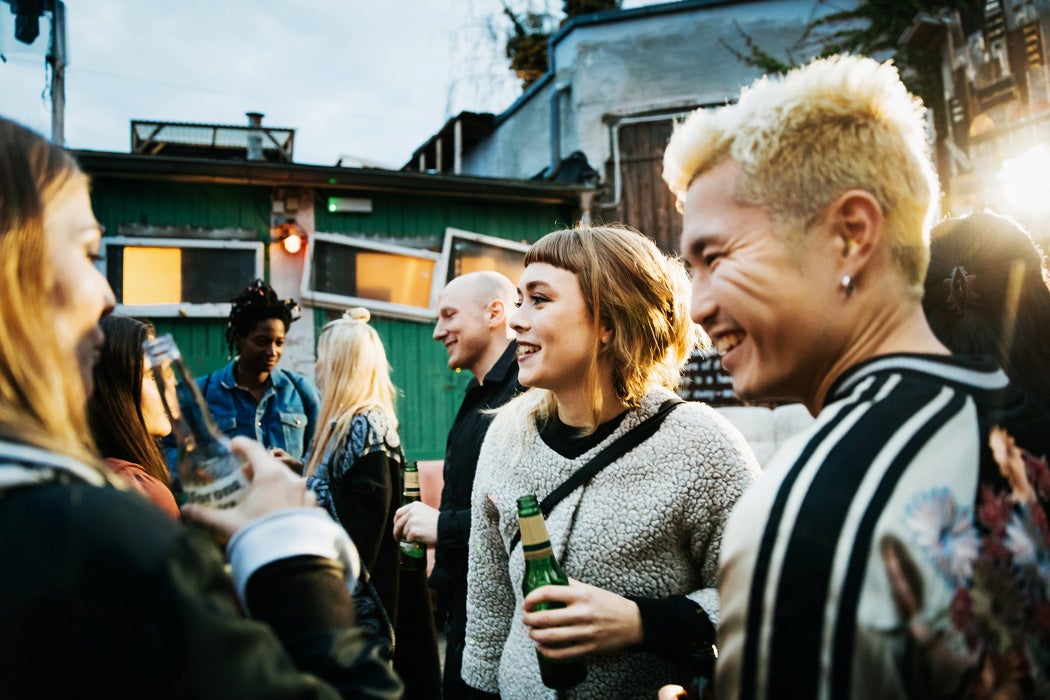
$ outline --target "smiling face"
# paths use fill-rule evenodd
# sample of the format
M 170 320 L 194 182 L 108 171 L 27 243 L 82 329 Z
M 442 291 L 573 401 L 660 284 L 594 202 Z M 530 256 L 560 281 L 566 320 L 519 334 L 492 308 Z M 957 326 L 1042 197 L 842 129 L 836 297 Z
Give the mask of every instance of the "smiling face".
M 586 306 L 576 274 L 546 263 L 532 263 L 526 267 L 518 286 L 522 302 L 510 320 L 512 329 L 517 333 L 519 381 L 523 386 L 544 388 L 553 392 L 560 403 L 577 402 L 580 397 L 586 397 L 587 381 L 598 343 L 591 315 Z
M 100 318 L 114 308 L 115 298 L 107 281 L 94 265 L 100 251 L 101 230 L 92 212 L 86 180 L 78 176 L 61 189 L 45 208 L 43 221 L 48 243 L 49 261 L 55 281 L 51 292 L 57 341 L 62 345 L 67 356 L 76 357 L 86 393 L 90 394 L 93 387 L 92 369 L 99 357 L 104 337 L 98 325 Z
M 432 337 L 444 345 L 448 354 L 448 369 L 466 369 L 477 375 L 476 370 L 488 351 L 492 338 L 489 307 L 482 302 L 469 284 L 457 284 L 454 280 L 441 295 L 439 302 L 438 318 Z
M 722 365 L 731 376 L 736 394 L 747 400 L 776 399 L 806 400 L 815 390 L 838 346 L 829 334 L 829 320 L 842 309 L 836 301 L 834 285 L 820 285 L 821 280 L 835 279 L 835 272 L 820 245 L 821 237 L 812 233 L 790 243 L 774 229 L 774 222 L 765 208 L 735 202 L 734 185 L 741 166 L 731 159 L 698 176 L 688 189 L 685 205 L 681 250 L 692 268 L 691 316 L 710 336 L 722 357 Z
M 240 370 L 249 374 L 267 374 L 273 371 L 281 357 L 284 349 L 286 329 L 283 320 L 275 318 L 270 318 L 259 322 L 251 331 L 244 336 L 237 339 L 236 345 L 239 357 L 239 366 Z

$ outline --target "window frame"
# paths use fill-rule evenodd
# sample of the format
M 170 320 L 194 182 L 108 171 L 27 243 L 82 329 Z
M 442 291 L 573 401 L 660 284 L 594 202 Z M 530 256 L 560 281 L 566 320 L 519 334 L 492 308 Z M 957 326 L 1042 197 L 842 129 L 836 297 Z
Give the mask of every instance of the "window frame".
M 339 310 L 357 306 L 365 307 L 378 315 L 400 319 L 430 321 L 436 318 L 437 297 L 444 285 L 440 281 L 443 277 L 443 255 L 429 250 L 380 242 L 358 237 L 351 233 L 314 232 L 311 236 L 304 265 L 299 298 L 309 306 Z M 361 297 L 336 294 L 316 290 L 312 286 L 314 259 L 318 242 L 432 261 L 434 265 L 427 308 Z
M 453 227 L 446 227 L 441 254 L 444 262 L 444 269 L 440 276 L 442 288 L 450 281 L 449 274 L 454 268 L 452 257 L 453 241 L 457 238 L 494 247 L 507 249 L 525 253 L 531 248 L 531 244 L 465 230 Z M 511 280 L 516 285 L 518 280 Z
M 264 243 L 257 241 L 230 241 L 226 240 L 134 237 L 118 235 L 119 236 L 103 236 L 101 240 L 100 256 L 95 266 L 108 281 L 107 264 L 110 246 L 166 248 L 206 248 L 227 250 L 231 249 L 248 250 L 254 252 L 254 278 L 262 278 L 264 266 Z M 228 300 L 223 302 L 204 303 L 138 304 L 116 304 L 115 313 L 123 315 L 139 317 L 164 318 L 180 317 L 203 318 L 227 317 L 232 309 Z

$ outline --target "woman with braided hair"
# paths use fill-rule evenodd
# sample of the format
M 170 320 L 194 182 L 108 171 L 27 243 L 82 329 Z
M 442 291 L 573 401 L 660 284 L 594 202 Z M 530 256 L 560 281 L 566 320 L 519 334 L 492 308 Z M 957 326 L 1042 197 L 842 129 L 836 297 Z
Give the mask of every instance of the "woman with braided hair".
M 300 374 L 275 367 L 283 354 L 286 335 L 291 323 L 299 318 L 297 302 L 290 299 L 282 300 L 262 279 L 256 279 L 233 301 L 226 330 L 226 339 L 232 359 L 225 367 L 199 379 L 199 384 L 218 427 L 229 437 L 241 435 L 258 440 L 296 471 L 301 471 L 303 458 L 312 440 L 320 402 L 320 394 L 315 384 Z

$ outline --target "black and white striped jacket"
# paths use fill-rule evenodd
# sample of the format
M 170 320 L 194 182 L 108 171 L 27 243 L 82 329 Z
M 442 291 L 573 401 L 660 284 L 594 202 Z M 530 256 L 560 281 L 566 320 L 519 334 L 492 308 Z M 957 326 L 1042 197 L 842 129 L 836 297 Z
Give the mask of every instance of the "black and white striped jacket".
M 848 370 L 832 387 L 826 404 L 811 427 L 784 444 L 757 482 L 741 498 L 730 517 L 722 544 L 719 586 L 721 613 L 716 689 L 719 698 L 905 698 L 916 686 L 909 676 L 907 636 L 893 600 L 879 545 L 885 535 L 893 535 L 906 543 L 914 541 L 914 520 L 908 521 L 911 504 L 928 493 L 948 494 L 956 503 L 973 508 L 981 484 L 1003 482 L 988 445 L 989 430 L 996 424 L 1008 429 L 1030 452 L 1045 454 L 1050 428 L 996 366 L 986 359 L 902 354 L 877 357 Z M 913 558 L 923 578 L 922 603 L 924 612 L 947 609 L 955 589 L 917 552 Z

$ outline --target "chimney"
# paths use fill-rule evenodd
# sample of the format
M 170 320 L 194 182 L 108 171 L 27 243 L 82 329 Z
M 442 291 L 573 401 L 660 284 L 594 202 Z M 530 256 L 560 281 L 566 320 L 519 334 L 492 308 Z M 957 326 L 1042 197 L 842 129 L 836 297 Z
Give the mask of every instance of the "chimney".
M 247 160 L 252 161 L 260 161 L 264 160 L 262 143 L 262 132 L 258 130 L 261 126 L 263 114 L 258 112 L 247 112 L 249 126 L 254 128 L 248 132 L 247 139 Z

